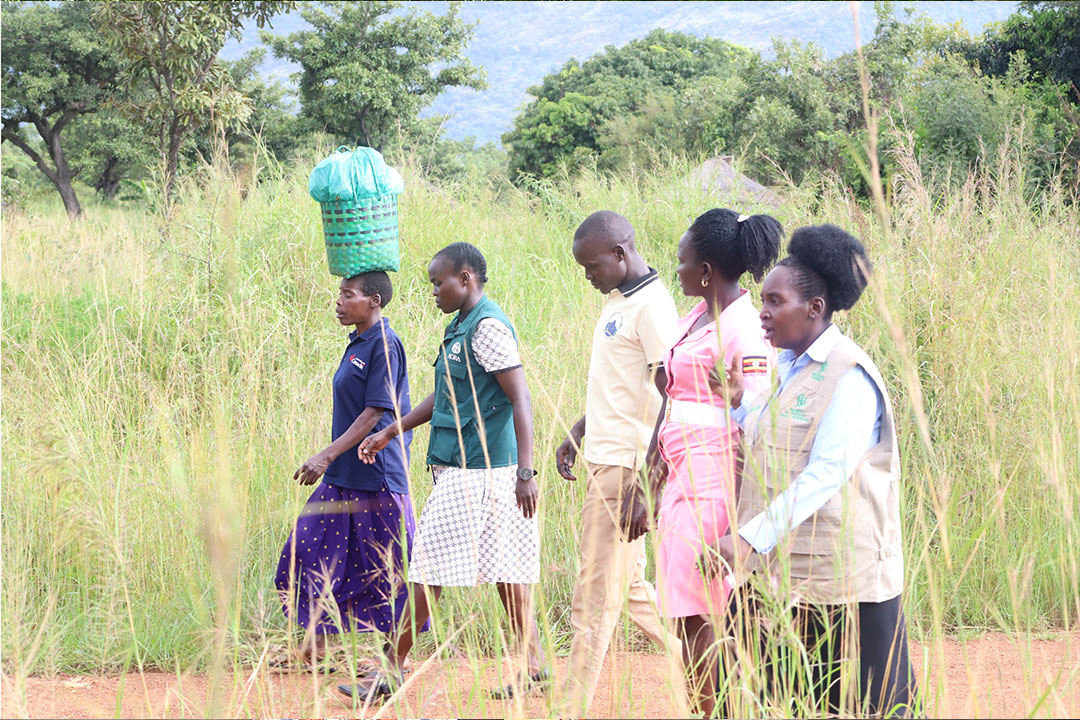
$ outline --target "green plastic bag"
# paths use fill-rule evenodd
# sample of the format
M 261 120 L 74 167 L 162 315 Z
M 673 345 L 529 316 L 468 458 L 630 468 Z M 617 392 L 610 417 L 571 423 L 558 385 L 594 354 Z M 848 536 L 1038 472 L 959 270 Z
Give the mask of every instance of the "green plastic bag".
M 320 204 L 328 267 L 332 275 L 347 277 L 370 271 L 398 271 L 400 264 L 400 255 L 397 200 L 404 188 L 403 181 L 397 171 L 387 165 L 378 151 L 363 146 L 352 151 L 342 146 L 336 153 L 318 164 L 309 177 L 309 192 Z
M 309 178 L 309 194 L 319 203 L 354 200 L 390 195 L 400 195 L 405 188 L 402 179 L 395 169 L 387 165 L 379 152 L 369 147 L 359 147 L 351 151 L 343 146 L 334 154 L 320 162 L 313 170 Z

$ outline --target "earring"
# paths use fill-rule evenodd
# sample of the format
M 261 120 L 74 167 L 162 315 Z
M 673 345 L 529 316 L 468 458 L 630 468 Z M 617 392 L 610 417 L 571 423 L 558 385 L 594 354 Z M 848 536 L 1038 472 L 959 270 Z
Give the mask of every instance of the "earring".
M 708 287 L 709 282 L 707 278 L 703 277 L 701 281 L 701 287 L 706 288 L 704 287 Z

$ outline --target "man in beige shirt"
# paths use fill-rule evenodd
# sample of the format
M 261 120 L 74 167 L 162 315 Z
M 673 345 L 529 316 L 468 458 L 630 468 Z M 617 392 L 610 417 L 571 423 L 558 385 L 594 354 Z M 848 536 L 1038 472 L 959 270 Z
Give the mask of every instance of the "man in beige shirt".
M 663 364 L 679 319 L 673 299 L 654 270 L 648 266 L 635 249 L 633 228 L 627 219 L 609 210 L 591 214 L 574 233 L 573 254 L 594 287 L 608 297 L 594 332 L 585 412 L 556 451 L 557 470 L 565 479 L 576 480 L 572 470 L 583 439 L 588 485 L 582 516 L 579 571 L 572 602 L 573 638 L 563 691 L 568 716 L 585 716 L 599 680 L 600 670 L 625 601 L 631 618 L 654 642 L 677 653 L 678 641 L 665 630 L 657 614 L 655 589 L 644 579 L 646 558 L 643 538 L 627 543 L 620 521 L 621 500 L 635 487 L 637 468 L 641 468 L 661 402 L 658 390 L 667 384 Z

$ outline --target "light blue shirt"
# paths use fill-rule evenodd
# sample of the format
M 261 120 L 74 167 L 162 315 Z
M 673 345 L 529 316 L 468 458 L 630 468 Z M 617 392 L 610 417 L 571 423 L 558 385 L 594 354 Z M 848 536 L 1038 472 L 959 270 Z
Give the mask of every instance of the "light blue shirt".
M 836 494 L 851 477 L 865 453 L 879 443 L 884 403 L 874 382 L 862 367 L 855 366 L 844 373 L 838 382 L 819 423 L 806 467 L 783 492 L 779 493 L 765 510 L 742 525 L 738 534 L 754 547 L 757 552 L 764 554 L 773 550 L 781 538 L 810 517 Z M 790 380 L 812 361 L 824 362 L 835 345 L 843 336 L 835 325 L 831 325 L 797 358 L 790 349 L 778 352 L 777 365 L 779 385 L 770 402 L 779 396 Z M 767 403 L 762 411 L 769 411 Z

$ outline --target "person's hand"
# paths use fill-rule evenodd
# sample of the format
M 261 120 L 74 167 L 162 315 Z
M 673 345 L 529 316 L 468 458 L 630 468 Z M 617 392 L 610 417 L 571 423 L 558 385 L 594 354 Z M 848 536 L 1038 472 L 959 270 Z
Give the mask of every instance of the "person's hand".
M 736 566 L 744 565 L 755 551 L 752 545 L 737 534 L 729 534 L 720 538 L 711 546 L 706 546 L 698 560 L 698 570 L 705 579 L 712 579 L 720 575 L 730 574 Z
M 556 450 L 556 467 L 558 472 L 565 480 L 576 481 L 577 477 L 573 474 L 572 469 L 575 463 L 577 454 L 576 444 L 571 435 L 568 435 Z
M 332 459 L 324 450 L 305 461 L 299 469 L 294 474 L 294 480 L 299 480 L 300 484 L 305 485 L 314 485 L 325 472 Z
M 376 454 L 380 451 L 389 443 L 392 438 L 390 431 L 392 425 L 382 430 L 367 436 L 360 443 L 357 451 L 360 460 L 367 464 L 374 464 Z
M 633 490 L 624 497 L 621 510 L 622 515 L 621 519 L 623 527 L 626 533 L 626 542 L 632 542 L 649 532 L 650 520 L 645 499 L 641 490 L 640 486 L 635 486 Z
M 664 485 L 669 473 L 668 465 L 658 451 L 648 466 L 647 475 L 647 480 L 649 483 L 649 487 L 653 488 L 655 493 L 659 494 L 659 489 Z M 659 508 L 659 503 L 657 503 L 656 511 L 658 514 Z
M 731 363 L 721 376 L 720 367 L 714 367 L 710 370 L 708 378 L 709 386 L 713 394 L 723 397 L 728 408 L 735 409 L 741 406 L 744 389 L 744 381 L 742 367 L 742 354 L 736 354 L 733 358 Z
M 523 481 L 519 477 L 516 481 L 515 492 L 517 505 L 522 511 L 523 515 L 526 519 L 530 519 L 535 515 L 538 503 L 538 487 L 534 476 L 527 481 Z

